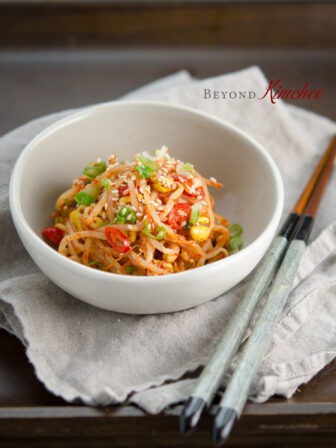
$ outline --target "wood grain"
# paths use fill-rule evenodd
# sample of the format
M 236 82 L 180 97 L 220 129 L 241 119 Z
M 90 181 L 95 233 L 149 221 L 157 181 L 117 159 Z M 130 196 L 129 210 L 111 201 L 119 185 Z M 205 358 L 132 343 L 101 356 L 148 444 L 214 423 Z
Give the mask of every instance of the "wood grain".
M 185 2 L 181 1 L 167 2 L 81 2 L 31 2 L 18 3 L 14 2 L 0 4 L 0 47 L 55 46 L 81 47 L 86 46 L 118 46 L 123 45 L 178 46 L 182 45 L 222 47 L 269 47 L 333 48 L 336 43 L 336 5 L 331 3 L 311 2 L 305 5 L 290 2 L 264 3 L 250 1 L 245 3 L 224 2 Z
M 335 88 L 336 54 L 334 50 L 307 50 L 303 52 L 297 49 L 208 49 L 183 47 L 179 48 L 129 48 L 107 49 L 48 49 L 4 50 L 0 51 L 0 135 L 30 120 L 46 114 L 115 99 L 122 95 L 147 83 L 180 70 L 188 70 L 192 76 L 199 78 L 209 77 L 242 69 L 252 65 L 258 65 L 269 80 L 281 78 L 286 86 L 297 88 L 309 82 L 312 86 L 325 89 L 325 94 L 320 100 L 296 100 L 291 103 L 327 116 L 332 119 L 336 120 L 336 92 Z
M 174 447 L 209 447 L 209 432 L 212 420 L 210 415 L 202 419 L 199 429 L 189 437 L 183 438 L 178 433 L 178 417 L 181 410 L 179 405 L 165 414 L 150 416 L 134 406 L 118 406 L 103 408 L 96 408 L 69 404 L 47 392 L 43 385 L 37 380 L 32 367 L 27 361 L 22 344 L 14 337 L 0 330 L 0 358 L 2 362 L 0 368 L 0 448 L 27 447 L 41 448 L 52 447 L 72 448 L 129 447 L 153 448 Z M 248 404 L 241 419 L 236 426 L 228 447 L 241 446 L 254 448 L 267 447 L 277 448 L 287 443 L 291 448 L 316 446 L 320 448 L 333 447 L 336 434 L 336 390 L 334 378 L 336 366 L 336 362 L 328 366 L 289 400 L 274 398 L 265 404 Z

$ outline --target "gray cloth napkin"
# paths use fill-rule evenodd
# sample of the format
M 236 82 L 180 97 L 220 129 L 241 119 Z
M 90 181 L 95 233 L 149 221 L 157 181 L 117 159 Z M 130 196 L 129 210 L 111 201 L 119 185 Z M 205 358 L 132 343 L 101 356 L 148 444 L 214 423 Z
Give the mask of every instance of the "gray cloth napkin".
M 126 315 L 100 310 L 73 298 L 54 285 L 42 274 L 31 260 L 20 242 L 11 222 L 8 206 L 8 183 L 14 162 L 27 142 L 45 127 L 71 112 L 67 111 L 35 120 L 0 138 L 0 213 L 4 240 L 1 258 L 0 283 L 0 325 L 20 338 L 38 377 L 50 391 L 70 401 L 79 399 L 90 405 L 106 405 L 126 400 L 135 403 L 151 413 L 158 413 L 167 406 L 185 399 L 191 390 L 195 379 L 180 379 L 184 374 L 205 364 L 246 287 L 248 279 L 224 295 L 208 303 L 186 311 L 171 314 L 142 316 Z M 289 398 L 302 383 L 306 382 L 335 357 L 336 349 L 336 210 L 336 179 L 334 174 L 326 192 L 313 235 L 313 239 L 302 260 L 291 295 L 274 332 L 272 344 L 265 357 L 251 392 L 251 398 L 260 403 L 276 393 Z M 278 164 L 285 182 L 286 204 L 284 215 L 289 211 L 332 134 L 336 132 L 336 125 L 325 118 L 279 102 L 274 105 L 268 100 L 226 100 L 204 99 L 204 89 L 229 91 L 238 90 L 253 90 L 261 97 L 268 83 L 258 68 L 253 67 L 239 72 L 200 81 L 191 78 L 187 72 L 180 72 L 128 95 L 123 99 L 147 99 L 185 105 L 208 112 L 241 127 L 265 146 Z

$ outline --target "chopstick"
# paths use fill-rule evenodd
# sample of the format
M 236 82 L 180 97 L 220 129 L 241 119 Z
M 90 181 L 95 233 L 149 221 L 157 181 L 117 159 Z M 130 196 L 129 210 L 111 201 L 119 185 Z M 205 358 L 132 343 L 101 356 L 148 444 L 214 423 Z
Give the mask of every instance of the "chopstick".
M 224 394 L 215 417 L 212 436 L 213 443 L 217 445 L 223 442 L 228 438 L 235 421 L 241 414 L 247 399 L 251 384 L 257 372 L 263 356 L 271 341 L 272 331 L 283 308 L 287 299 L 300 261 L 305 249 L 326 185 L 332 172 L 334 159 L 336 155 L 336 139 L 334 138 L 331 143 L 330 153 L 318 178 L 301 216 L 300 220 L 295 230 L 283 261 L 274 280 L 272 287 L 267 296 L 264 306 L 257 319 L 251 334 L 247 342 L 237 367 Z
M 257 306 L 266 291 L 282 260 L 299 220 L 309 201 L 319 185 L 319 200 L 332 169 L 332 162 L 335 156 L 336 144 L 336 137 L 334 137 L 320 160 L 307 184 L 280 231 L 278 236 L 274 240 L 256 270 L 245 294 L 223 332 L 222 338 L 210 360 L 203 370 L 190 397 L 187 401 L 180 418 L 180 432 L 185 433 L 195 428 L 204 410 L 211 405 L 212 400 L 231 361 L 239 346 Z M 226 402 L 220 405 L 220 411 L 216 418 L 213 439 L 216 444 L 223 439 L 221 429 L 225 428 L 227 437 L 236 418 L 241 412 L 246 400 L 247 395 L 245 396 L 237 409 L 228 407 Z M 232 409 L 231 414 L 228 410 L 223 411 L 224 406 L 228 409 Z M 327 173 L 321 181 L 321 177 L 323 172 Z M 314 203 L 318 205 L 316 198 Z M 314 221 L 308 219 L 310 223 Z
M 287 300 L 298 266 L 306 247 L 325 188 L 332 172 L 334 159 L 336 155 L 336 139 L 334 138 L 331 144 L 332 148 L 314 188 L 304 209 L 303 213 L 295 230 L 283 261 L 278 271 L 264 305 L 255 323 L 254 327 L 243 351 L 242 355 L 219 405 L 215 418 L 213 429 L 212 438 L 215 445 L 222 443 L 228 438 L 235 421 L 241 414 L 248 397 L 251 384 L 257 372 L 263 356 L 271 341 L 272 331 Z

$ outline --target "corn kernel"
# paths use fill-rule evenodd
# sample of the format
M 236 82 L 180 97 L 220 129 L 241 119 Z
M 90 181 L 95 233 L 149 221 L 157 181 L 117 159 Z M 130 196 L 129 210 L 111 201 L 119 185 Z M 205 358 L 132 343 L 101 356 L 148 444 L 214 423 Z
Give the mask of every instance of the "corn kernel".
M 131 199 L 129 195 L 125 196 L 124 196 L 120 198 L 120 203 L 130 203 L 131 201 Z
M 206 216 L 202 216 L 198 219 L 198 223 L 202 225 L 210 224 L 209 223 L 209 218 Z
M 210 228 L 205 226 L 192 226 L 190 230 L 190 234 L 193 240 L 200 242 L 204 241 L 209 237 L 210 233 Z
M 183 249 L 182 248 L 181 254 L 181 258 L 184 260 L 182 261 L 188 262 L 190 258 L 188 253 Z
M 174 180 L 168 177 L 164 177 L 161 182 L 156 181 L 153 185 L 153 189 L 154 188 L 158 191 L 164 193 L 172 191 L 174 184 Z
M 172 264 L 167 262 L 163 262 L 161 266 L 165 269 L 169 271 L 167 272 L 174 272 L 174 269 Z
M 77 231 L 81 231 L 82 229 L 82 225 L 80 219 L 80 217 L 77 211 L 78 210 L 73 210 L 70 214 L 70 220 L 72 224 L 73 224 Z
M 163 259 L 167 262 L 171 263 L 175 262 L 175 261 L 177 258 L 178 254 L 163 254 Z
M 95 217 L 90 224 L 90 228 L 95 229 L 96 229 L 103 226 L 103 225 L 107 224 L 107 221 L 105 221 L 102 219 L 98 217 Z
M 137 233 L 136 232 L 132 230 L 133 231 L 129 231 L 128 234 L 128 239 L 130 243 L 131 243 L 135 242 L 137 235 Z

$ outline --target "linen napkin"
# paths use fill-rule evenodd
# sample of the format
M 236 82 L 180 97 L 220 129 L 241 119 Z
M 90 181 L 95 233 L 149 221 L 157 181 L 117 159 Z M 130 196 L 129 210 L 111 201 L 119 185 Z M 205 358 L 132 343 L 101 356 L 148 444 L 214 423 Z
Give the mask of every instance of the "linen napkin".
M 186 399 L 191 390 L 195 379 L 182 379 L 183 375 L 205 364 L 221 336 L 222 331 L 245 290 L 248 279 L 219 298 L 189 310 L 170 314 L 141 316 L 120 314 L 97 309 L 70 296 L 51 283 L 37 268 L 21 244 L 11 222 L 8 204 L 8 186 L 10 174 L 16 159 L 26 144 L 41 130 L 73 111 L 65 111 L 35 120 L 0 138 L 0 214 L 4 239 L 0 264 L 0 326 L 16 335 L 25 346 L 28 358 L 34 366 L 36 374 L 49 390 L 69 401 L 80 400 L 89 405 L 106 405 L 126 401 L 135 403 L 150 413 L 157 413 L 168 406 Z M 209 113 L 239 126 L 265 146 L 278 165 L 284 179 L 286 194 L 284 216 L 289 211 L 336 127 L 330 120 L 297 108 L 287 106 L 280 101 L 275 104 L 266 99 L 258 100 L 263 94 L 268 82 L 258 68 L 252 67 L 242 71 L 200 81 L 191 78 L 187 72 L 180 72 L 127 95 L 122 99 L 146 99 L 186 105 Z M 336 210 L 330 205 L 336 203 L 336 178 L 334 174 L 328 187 L 316 224 L 311 243 L 304 255 L 288 302 L 276 326 L 271 345 L 255 380 L 250 398 L 262 403 L 275 393 L 289 397 L 336 356 L 336 341 Z M 256 99 L 204 99 L 204 89 L 223 91 L 256 91 Z

